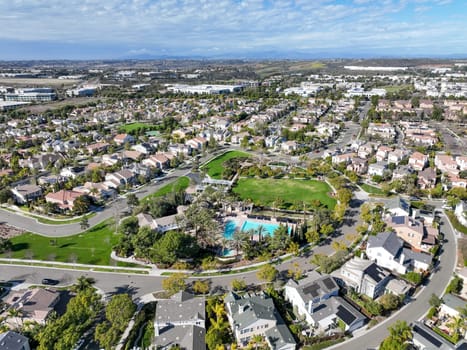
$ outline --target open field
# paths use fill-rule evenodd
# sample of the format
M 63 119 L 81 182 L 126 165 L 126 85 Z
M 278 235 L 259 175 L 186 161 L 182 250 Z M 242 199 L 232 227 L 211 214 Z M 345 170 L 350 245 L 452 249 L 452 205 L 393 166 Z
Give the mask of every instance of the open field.
M 24 110 L 34 113 L 42 113 L 48 110 L 52 110 L 58 108 L 64 107 L 68 105 L 78 106 L 85 105 L 89 103 L 98 101 L 100 99 L 96 97 L 79 97 L 75 98 L 69 98 L 65 100 L 58 101 L 54 101 L 47 103 L 42 104 L 28 105 L 19 109 Z
M 248 157 L 252 156 L 248 153 L 239 151 L 229 151 L 215 158 L 202 167 L 207 170 L 207 175 L 214 179 L 222 179 L 223 166 L 222 164 L 226 161 L 230 159 L 242 157 Z
M 179 178 L 176 181 L 166 185 L 162 187 L 157 191 L 156 192 L 145 197 L 143 200 L 149 200 L 152 198 L 156 197 L 160 197 L 172 192 L 176 192 L 182 190 L 184 190 L 189 187 L 190 181 L 189 177 L 184 176 Z
M 151 124 L 144 123 L 138 122 L 133 122 L 135 123 L 131 123 L 123 125 L 119 127 L 119 131 L 127 133 L 130 133 L 138 129 L 150 129 L 155 127 L 155 125 Z
M 50 238 L 34 234 L 27 233 L 11 238 L 13 248 L 11 252 L 0 254 L 3 258 L 7 257 L 23 259 L 32 259 L 65 262 L 73 262 L 85 264 L 102 265 L 109 265 L 112 246 L 117 243 L 118 237 L 114 232 L 114 226 L 110 221 L 106 221 L 91 228 L 84 233 L 68 237 L 58 238 Z
M 313 200 L 318 200 L 332 210 L 337 202 L 327 194 L 331 192 L 331 188 L 324 182 L 313 180 L 281 179 L 271 179 L 241 178 L 238 182 L 233 191 L 239 195 L 243 200 L 250 199 L 257 204 L 273 207 L 278 198 L 284 202 L 281 207 L 288 208 L 303 201 L 310 204 Z
M 326 64 L 322 62 L 316 61 L 277 61 L 275 62 L 259 63 L 253 66 L 253 70 L 262 78 L 273 75 L 287 72 L 288 73 L 296 73 L 305 72 L 316 69 L 321 69 L 326 68 Z
M 5 85 L 17 87 L 34 87 L 38 86 L 55 87 L 62 87 L 71 86 L 80 82 L 80 80 L 55 79 L 40 78 L 0 78 L 0 85 Z

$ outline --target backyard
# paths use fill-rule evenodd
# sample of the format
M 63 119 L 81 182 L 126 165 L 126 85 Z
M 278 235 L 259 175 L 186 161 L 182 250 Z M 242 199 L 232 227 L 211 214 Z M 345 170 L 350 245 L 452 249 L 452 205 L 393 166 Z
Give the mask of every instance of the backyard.
M 252 156 L 248 153 L 239 151 L 229 151 L 215 158 L 205 165 L 203 167 L 206 171 L 209 176 L 214 179 L 222 179 L 222 173 L 224 168 L 223 165 L 224 162 L 230 159 L 244 157 L 248 157 Z
M 30 259 L 77 263 L 99 265 L 110 265 L 110 255 L 112 246 L 117 242 L 118 236 L 114 233 L 114 226 L 109 220 L 92 227 L 84 233 L 68 237 L 56 238 L 45 237 L 37 234 L 27 233 L 10 238 L 13 246 L 12 251 L 1 254 L 3 258 L 7 257 L 23 259 Z
M 250 178 L 241 178 L 233 190 L 237 194 L 244 200 L 252 200 L 255 204 L 274 207 L 278 199 L 282 202 L 280 207 L 285 208 L 289 208 L 302 202 L 310 204 L 315 200 L 319 200 L 322 204 L 326 205 L 329 209 L 333 209 L 336 203 L 335 199 L 330 197 L 331 188 L 324 182 L 313 180 L 281 179 L 276 179 L 268 178 L 264 179 Z

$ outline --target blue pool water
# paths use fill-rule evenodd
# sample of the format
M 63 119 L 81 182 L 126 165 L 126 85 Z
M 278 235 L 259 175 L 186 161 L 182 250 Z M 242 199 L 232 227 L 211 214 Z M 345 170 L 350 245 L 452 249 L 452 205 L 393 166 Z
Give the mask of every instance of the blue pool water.
M 245 221 L 240 229 L 241 231 L 256 230 L 259 226 L 263 226 L 265 230 L 265 235 L 272 236 L 275 230 L 280 226 L 279 224 L 261 223 L 249 221 Z M 230 220 L 226 222 L 224 230 L 224 238 L 228 239 L 232 239 L 234 233 L 237 227 L 236 222 Z M 290 227 L 289 232 L 290 234 Z

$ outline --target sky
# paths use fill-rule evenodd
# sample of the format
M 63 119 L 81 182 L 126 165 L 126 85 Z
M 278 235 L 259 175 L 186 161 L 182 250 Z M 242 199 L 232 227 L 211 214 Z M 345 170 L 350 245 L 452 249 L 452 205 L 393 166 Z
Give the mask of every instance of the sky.
M 164 57 L 245 58 L 307 58 L 352 57 L 433 57 L 459 55 L 467 56 L 467 0 L 1 0 L 0 5 L 0 60 L 41 59 L 110 59 Z

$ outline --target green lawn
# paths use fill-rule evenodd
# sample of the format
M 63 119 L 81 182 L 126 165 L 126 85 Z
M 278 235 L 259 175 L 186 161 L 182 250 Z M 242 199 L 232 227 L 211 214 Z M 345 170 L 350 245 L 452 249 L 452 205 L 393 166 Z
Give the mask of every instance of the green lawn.
M 272 207 L 274 202 L 279 198 L 283 201 L 282 207 L 289 207 L 302 201 L 309 203 L 317 199 L 332 210 L 337 202 L 327 194 L 331 192 L 331 188 L 324 182 L 313 180 L 281 179 L 275 179 L 269 178 L 265 179 L 247 178 L 248 179 L 241 178 L 238 182 L 233 191 L 239 195 L 242 199 L 250 199 L 255 203 Z
M 390 85 L 382 87 L 383 88 L 388 92 L 386 93 L 393 93 L 398 92 L 403 89 L 410 90 L 414 87 L 413 86 L 409 84 L 402 84 L 400 85 Z
M 119 129 L 120 132 L 130 133 L 140 128 L 141 129 L 151 129 L 155 127 L 155 125 L 138 122 L 133 122 L 135 123 L 131 123 L 120 126 Z
M 226 161 L 233 158 L 244 157 L 248 157 L 252 156 L 248 153 L 239 151 L 229 151 L 215 158 L 208 163 L 203 167 L 207 170 L 207 174 L 214 179 L 222 179 L 223 166 L 222 164 Z
M 74 262 L 86 264 L 103 265 L 109 265 L 111 249 L 118 239 L 117 235 L 113 233 L 115 227 L 110 221 L 106 221 L 95 226 L 84 233 L 73 236 L 53 239 L 49 237 L 45 237 L 35 234 L 27 233 L 11 238 L 13 246 L 11 254 L 11 258 L 27 259 L 48 260 L 64 262 Z M 0 255 L 2 257 L 8 257 L 10 256 L 6 253 Z
M 366 192 L 372 194 L 379 195 L 383 196 L 384 194 L 384 193 L 380 188 L 366 184 L 364 183 L 365 184 L 360 184 L 360 187 Z
M 144 200 L 148 200 L 151 198 L 156 197 L 160 197 L 172 192 L 176 192 L 182 190 L 184 190 L 189 187 L 190 181 L 189 177 L 184 176 L 177 179 L 177 180 L 162 187 L 157 191 L 145 197 Z

